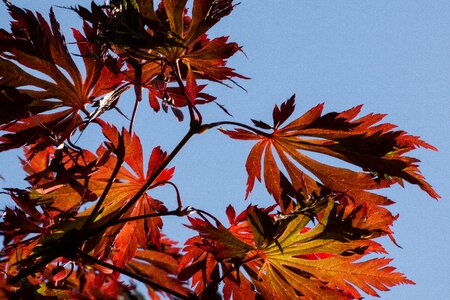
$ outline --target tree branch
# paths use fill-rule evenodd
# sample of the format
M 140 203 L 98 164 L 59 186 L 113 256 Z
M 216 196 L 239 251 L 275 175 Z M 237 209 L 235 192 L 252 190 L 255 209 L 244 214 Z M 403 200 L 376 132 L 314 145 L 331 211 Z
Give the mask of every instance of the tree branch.
M 144 194 L 151 186 L 155 180 L 174 158 L 178 153 L 190 139 L 193 135 L 197 133 L 192 127 L 175 148 L 163 162 L 160 166 L 132 198 L 105 223 L 87 234 L 89 236 L 93 236 L 97 232 L 105 229 L 111 226 L 135 204 Z
M 146 284 L 158 290 L 160 290 L 179 298 L 188 300 L 198 298 L 192 294 L 189 296 L 184 295 L 170 289 L 170 288 L 163 286 L 148 279 L 140 275 L 127 270 L 108 263 L 97 259 L 82 251 L 77 252 L 80 256 L 82 258 L 93 263 L 120 273 Z
M 103 191 L 101 196 L 93 210 L 84 223 L 81 229 L 81 232 L 86 232 L 88 228 L 95 219 L 103 204 L 103 203 L 107 196 L 124 161 L 125 153 L 125 148 L 123 139 L 123 135 L 119 135 L 119 148 L 116 154 L 117 158 L 116 164 L 104 190 Z
M 112 225 L 116 225 L 119 224 L 138 220 L 155 217 L 168 216 L 184 216 L 189 214 L 192 212 L 189 210 L 177 210 L 179 209 L 171 211 L 156 213 L 148 214 L 131 217 L 120 219 L 114 222 Z

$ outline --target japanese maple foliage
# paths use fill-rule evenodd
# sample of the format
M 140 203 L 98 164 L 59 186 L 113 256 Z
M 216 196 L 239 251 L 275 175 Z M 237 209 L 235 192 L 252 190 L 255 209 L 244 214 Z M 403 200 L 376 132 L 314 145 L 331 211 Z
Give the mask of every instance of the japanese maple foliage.
M 25 154 L 21 161 L 29 187 L 25 189 L 11 187 L 3 190 L 17 206 L 4 208 L 0 231 L 3 238 L 0 284 L 0 297 L 7 298 L 115 299 L 122 297 L 133 299 L 139 297 L 136 286 L 126 282 L 127 277 L 145 283 L 150 298 L 170 297 L 184 299 L 272 299 L 359 299 L 365 294 L 375 296 L 398 284 L 415 284 L 392 266 L 386 250 L 374 239 L 387 235 L 394 241 L 392 227 L 396 217 L 387 208 L 393 202 L 375 191 L 404 181 L 417 185 L 433 198 L 440 198 L 419 171 L 418 160 L 405 154 L 418 147 L 436 150 L 433 146 L 382 121 L 384 114 L 360 115 L 361 105 L 341 112 L 322 113 L 325 105 L 321 104 L 295 116 L 295 96 L 273 109 L 273 123 L 253 120 L 251 125 L 230 121 L 204 122 L 200 106 L 214 103 L 217 98 L 207 93 L 209 83 L 227 84 L 246 78 L 227 66 L 227 60 L 242 48 L 227 37 L 208 37 L 208 31 L 236 7 L 232 0 L 194 0 L 192 9 L 186 8 L 188 0 L 117 0 L 104 4 L 71 7 L 83 20 L 83 30 L 72 29 L 85 71 L 84 76 L 68 48 L 52 9 L 47 20 L 42 14 L 19 8 L 4 0 L 12 19 L 10 30 L 0 29 L 0 113 L 0 151 L 22 147 Z M 218 127 L 232 139 L 255 142 L 245 164 L 248 175 L 246 195 L 250 194 L 256 182 L 263 182 L 274 205 L 261 208 L 256 202 L 238 214 L 231 204 L 226 210 L 228 226 L 210 213 L 184 202 L 182 192 L 172 180 L 175 168 L 171 163 L 193 136 Z M 180 122 L 188 115 L 189 129 L 173 150 L 168 153 L 155 144 L 147 160 L 138 135 L 132 128 L 144 88 L 148 91 L 150 107 L 155 111 L 171 109 Z M 117 128 L 104 112 L 131 98 L 120 95 L 131 86 L 134 90 L 134 108 L 128 128 Z M 195 235 L 184 243 L 184 249 L 177 247 L 176 236 L 166 237 L 161 230 L 167 215 L 182 218 Z M 103 139 L 95 150 L 85 149 L 72 138 L 77 131 L 82 132 L 94 122 L 101 128 Z M 310 156 L 311 152 L 327 155 L 352 165 L 351 169 L 326 164 Z M 175 199 L 156 200 L 151 193 L 162 186 L 175 189 Z

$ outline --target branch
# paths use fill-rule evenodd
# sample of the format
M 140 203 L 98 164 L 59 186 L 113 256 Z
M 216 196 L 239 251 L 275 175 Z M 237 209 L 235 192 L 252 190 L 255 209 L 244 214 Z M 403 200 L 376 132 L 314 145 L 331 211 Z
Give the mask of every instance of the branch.
M 151 186 L 155 180 L 174 158 L 178 153 L 190 139 L 193 135 L 197 133 L 197 130 L 191 128 L 175 148 L 164 161 L 156 171 L 146 182 L 132 198 L 105 223 L 97 228 L 93 231 L 87 233 L 87 236 L 93 236 L 95 232 L 103 230 L 111 226 L 134 205 L 144 194 Z
M 156 213 L 141 215 L 120 219 L 114 222 L 112 225 L 116 225 L 119 224 L 138 220 L 155 217 L 168 216 L 180 216 L 180 217 L 188 215 L 192 213 L 197 211 L 190 208 L 183 210 L 178 209 L 171 211 Z
M 96 204 L 92 212 L 84 223 L 81 229 L 81 232 L 86 232 L 88 227 L 94 220 L 101 208 L 116 178 L 116 177 L 120 170 L 124 161 L 125 153 L 124 143 L 122 135 L 119 135 L 119 139 L 118 150 L 116 154 L 117 156 L 117 161 L 112 173 L 104 189 L 100 198 Z
M 163 286 L 148 279 L 140 275 L 127 270 L 108 263 L 97 259 L 82 251 L 79 251 L 78 254 L 84 259 L 90 262 L 120 273 L 146 284 L 154 288 L 165 292 L 181 299 L 196 299 L 197 297 L 192 294 L 189 296 L 184 295 L 172 290 L 167 287 Z
M 36 272 L 45 267 L 50 263 L 59 257 L 56 255 L 52 255 L 47 257 L 43 257 L 40 261 L 31 266 L 21 270 L 16 275 L 12 277 L 7 280 L 7 283 L 13 285 L 18 283 L 24 278 L 35 273 Z

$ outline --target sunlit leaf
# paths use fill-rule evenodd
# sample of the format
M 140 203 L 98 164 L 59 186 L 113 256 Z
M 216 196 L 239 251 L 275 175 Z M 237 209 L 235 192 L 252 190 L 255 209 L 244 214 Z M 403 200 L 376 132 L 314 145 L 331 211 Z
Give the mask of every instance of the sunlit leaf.
M 301 192 L 303 198 L 308 199 L 310 194 L 317 193 L 324 187 L 335 192 L 349 194 L 358 204 L 377 205 L 385 205 L 391 202 L 367 191 L 388 187 L 395 182 L 406 181 L 417 185 L 435 199 L 439 197 L 429 184 L 425 181 L 418 168 L 416 159 L 404 156 L 405 153 L 419 147 L 437 150 L 417 137 L 410 136 L 402 131 L 393 131 L 394 125 L 388 124 L 377 124 L 385 115 L 371 114 L 355 119 L 361 109 L 361 105 L 340 113 L 330 113 L 322 115 L 323 105 L 318 105 L 283 127 L 279 128 L 294 111 L 294 96 L 287 101 L 280 108 L 276 106 L 273 112 L 274 128 L 272 132 L 266 133 L 259 131 L 255 133 L 245 129 L 236 129 L 232 131 L 221 130 L 234 139 L 251 140 L 259 140 L 252 149 L 248 157 L 246 165 L 248 174 L 247 197 L 253 188 L 255 179 L 261 181 L 261 160 L 264 167 L 264 181 L 268 191 L 285 211 L 288 207 L 282 204 L 283 189 L 282 184 L 283 172 L 272 152 L 275 149 L 294 189 Z M 308 155 L 309 151 L 328 155 L 359 167 L 363 170 L 356 171 L 342 167 L 337 167 L 322 163 Z M 260 128 L 263 123 L 257 122 Z M 268 129 L 266 125 L 262 129 Z M 297 166 L 303 166 L 303 170 Z
M 222 238 L 208 233 L 220 231 L 224 237 L 232 232 L 238 238 L 239 232 L 232 229 L 220 229 L 220 223 L 216 226 L 203 222 L 201 227 L 197 226 L 191 227 L 200 232 L 200 237 L 191 239 L 185 249 L 188 259 L 182 261 L 182 273 L 197 278 L 201 274 L 205 275 L 209 274 L 205 268 L 207 261 L 214 257 L 215 264 L 220 264 L 226 277 L 224 291 L 227 298 L 248 295 L 254 297 L 258 294 L 265 298 L 282 299 L 289 297 L 311 299 L 352 299 L 362 297 L 357 288 L 369 295 L 378 296 L 377 291 L 387 291 L 390 287 L 400 284 L 414 284 L 390 265 L 390 259 L 378 258 L 359 261 L 368 253 L 387 253 L 379 244 L 357 234 L 359 229 L 350 227 L 337 213 L 335 201 L 330 197 L 327 206 L 317 212 L 319 221 L 312 229 L 306 226 L 312 223 L 308 215 L 293 214 L 281 221 L 277 221 L 264 211 L 252 209 L 247 210 L 247 219 L 252 228 L 254 243 L 246 244 L 241 253 L 231 251 L 219 253 L 227 253 L 228 257 L 216 254 L 222 247 L 233 247 L 228 238 Z
M 178 269 L 178 261 L 171 255 L 167 253 L 153 250 L 139 250 L 136 254 L 135 259 L 129 261 L 127 266 L 132 270 L 138 274 L 144 276 L 153 282 L 187 297 L 191 294 L 191 291 L 185 286 L 183 282 L 177 279 L 176 276 Z M 154 287 L 147 285 L 147 289 L 151 298 L 154 299 L 158 297 L 156 292 L 161 292 L 154 289 Z
M 7 6 L 14 21 L 11 24 L 11 33 L 0 29 L 0 100 L 4 108 L 8 108 L 1 114 L 0 129 L 9 133 L 3 135 L 0 139 L 0 150 L 3 151 L 34 143 L 35 152 L 40 151 L 50 146 L 58 146 L 67 139 L 74 128 L 79 125 L 82 120 L 80 112 L 86 113 L 85 105 L 90 103 L 92 99 L 114 89 L 121 81 L 120 75 L 111 81 L 112 73 L 102 62 L 98 49 L 91 49 L 84 43 L 85 39 L 80 32 L 74 30 L 75 37 L 79 43 L 79 49 L 84 59 L 87 74 L 86 79 L 82 78 L 81 74 L 67 48 L 64 36 L 61 34 L 59 25 L 52 10 L 50 12 L 50 24 L 38 12 L 35 16 L 30 10 L 23 10 L 7 2 Z M 88 36 L 93 32 L 86 24 L 84 33 Z M 110 61 L 111 66 L 115 64 L 117 70 L 117 62 Z

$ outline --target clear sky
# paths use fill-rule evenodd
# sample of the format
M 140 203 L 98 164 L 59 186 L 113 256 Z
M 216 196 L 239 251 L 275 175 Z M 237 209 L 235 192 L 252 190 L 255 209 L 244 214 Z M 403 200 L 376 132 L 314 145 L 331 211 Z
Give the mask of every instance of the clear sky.
M 212 31 L 212 35 L 228 35 L 242 46 L 246 56 L 238 54 L 228 63 L 239 72 L 253 79 L 240 82 L 249 92 L 210 85 L 207 92 L 219 96 L 219 102 L 227 107 L 237 121 L 248 122 L 250 118 L 270 121 L 273 105 L 280 103 L 295 93 L 297 97 L 297 116 L 318 103 L 325 102 L 326 111 L 340 111 L 361 103 L 365 104 L 364 112 L 388 113 L 386 121 L 399 125 L 400 129 L 419 136 L 438 148 L 439 152 L 420 150 L 410 153 L 422 160 L 421 170 L 442 198 L 438 203 L 418 188 L 407 184 L 405 189 L 397 188 L 380 191 L 398 203 L 390 208 L 401 216 L 394 226 L 395 236 L 402 249 L 398 248 L 387 240 L 382 241 L 394 259 L 393 265 L 415 282 L 416 286 L 398 286 L 382 296 L 387 299 L 450 299 L 450 202 L 450 183 L 448 177 L 450 160 L 450 2 L 442 0 L 377 0 L 342 1 L 338 0 L 281 0 L 276 1 L 244 1 Z M 226 223 L 225 208 L 230 202 L 239 210 L 245 208 L 249 202 L 267 204 L 272 202 L 260 184 L 248 201 L 244 202 L 246 176 L 244 164 L 252 143 L 231 140 L 217 132 L 209 132 L 193 139 L 174 162 L 176 169 L 174 181 L 178 184 L 185 205 L 191 205 L 216 214 Z M 137 131 L 143 141 L 147 157 L 154 146 L 160 145 L 169 152 L 187 130 L 187 123 L 178 123 L 172 115 L 161 112 L 156 114 L 143 104 L 138 115 Z M 0 153 L 2 187 L 18 186 L 21 175 L 18 170 L 17 153 Z M 89 5 L 88 1 L 47 0 L 33 1 L 22 0 L 11 3 L 47 13 L 50 5 Z M 54 8 L 69 41 L 73 41 L 68 30 L 71 26 L 79 27 L 81 20 L 73 13 L 64 9 Z M 191 233 L 186 229 L 179 230 L 177 219 L 165 219 L 166 232 L 174 238 L 184 239 Z M 202 109 L 207 121 L 230 119 L 214 106 Z M 156 197 L 175 207 L 175 200 L 172 190 L 159 191 Z M 0 9 L 0 26 L 8 29 L 8 18 L 3 5 Z M 131 102 L 124 100 L 121 107 L 126 113 L 130 111 Z M 89 144 L 87 133 L 80 142 Z M 122 117 L 109 112 L 118 119 Z

